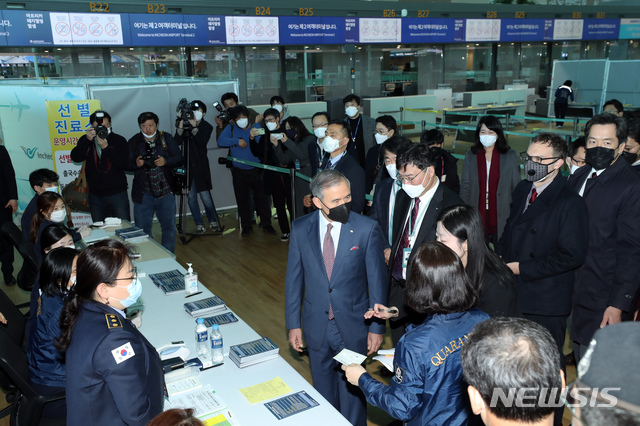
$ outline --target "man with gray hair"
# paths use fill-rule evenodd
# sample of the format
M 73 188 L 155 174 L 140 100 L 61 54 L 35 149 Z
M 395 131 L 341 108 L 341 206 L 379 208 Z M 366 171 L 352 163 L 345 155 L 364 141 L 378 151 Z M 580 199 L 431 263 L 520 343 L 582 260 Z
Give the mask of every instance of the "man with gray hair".
M 366 403 L 362 392 L 344 380 L 340 364 L 332 358 L 344 348 L 363 354 L 377 352 L 385 330 L 385 323 L 375 319 L 365 321 L 364 314 L 370 306 L 387 303 L 387 285 L 384 255 L 384 237 L 378 223 L 372 219 L 350 211 L 351 197 L 350 183 L 340 171 L 328 169 L 320 172 L 311 180 L 312 201 L 318 210 L 293 221 L 290 239 L 285 289 L 286 321 L 291 346 L 298 352 L 303 351 L 303 335 L 302 326 L 304 322 L 304 339 L 307 344 L 314 387 L 354 425 L 366 425 Z
M 549 331 L 544 327 L 530 320 L 518 318 L 496 317 L 479 323 L 472 330 L 461 351 L 461 361 L 465 380 L 468 384 L 468 392 L 473 413 L 480 415 L 486 426 L 501 426 L 522 424 L 532 426 L 550 426 L 554 424 L 554 408 L 562 405 L 561 395 L 565 385 L 564 375 L 560 367 L 560 359 L 557 346 Z

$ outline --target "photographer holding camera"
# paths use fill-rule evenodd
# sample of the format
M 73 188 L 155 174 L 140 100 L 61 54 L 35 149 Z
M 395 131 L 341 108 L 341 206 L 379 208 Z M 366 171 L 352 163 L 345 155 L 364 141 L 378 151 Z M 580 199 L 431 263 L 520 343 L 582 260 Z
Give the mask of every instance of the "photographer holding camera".
M 230 110 L 239 105 L 239 100 L 237 95 L 232 92 L 226 92 L 221 97 L 221 104 L 217 102 L 213 104 L 218 112 L 218 116 L 215 117 L 216 127 L 216 139 L 219 139 L 223 131 L 229 124 L 234 122 L 233 117 L 231 117 Z M 262 122 L 262 116 L 258 114 L 255 110 L 248 108 L 248 113 L 247 118 L 251 124 Z
M 172 190 L 174 185 L 172 173 L 172 168 L 181 164 L 182 158 L 180 149 L 171 134 L 158 130 L 159 117 L 153 112 L 145 112 L 139 115 L 138 120 L 140 131 L 129 140 L 129 169 L 134 172 L 133 186 L 131 195 L 134 205 L 134 219 L 137 226 L 143 229 L 145 233 L 152 237 L 152 223 L 154 212 L 157 216 L 162 232 L 161 244 L 168 250 L 173 253 L 175 248 L 175 239 L 176 235 L 175 216 L 176 211 L 175 198 Z
M 186 164 L 188 164 L 190 177 L 188 199 L 188 204 L 197 229 L 197 233 L 201 234 L 205 232 L 205 228 L 198 202 L 198 195 L 202 202 L 212 231 L 217 231 L 219 226 L 211 194 L 212 186 L 211 174 L 207 152 L 207 146 L 213 131 L 213 126 L 204 119 L 207 109 L 205 103 L 197 99 L 189 104 L 193 114 L 193 118 L 186 121 L 180 116 L 177 121 L 177 129 L 174 137 L 180 146 L 183 142 L 184 133 L 188 130 L 191 134 Z
M 71 159 L 77 163 L 85 161 L 85 171 L 87 180 L 89 205 L 93 222 L 102 221 L 107 217 L 117 217 L 123 219 L 130 220 L 130 208 L 127 190 L 128 185 L 124 171 L 126 167 L 128 151 L 126 138 L 111 131 L 111 117 L 106 111 L 95 111 L 90 117 L 90 126 L 87 131 L 79 140 L 76 146 L 71 152 Z

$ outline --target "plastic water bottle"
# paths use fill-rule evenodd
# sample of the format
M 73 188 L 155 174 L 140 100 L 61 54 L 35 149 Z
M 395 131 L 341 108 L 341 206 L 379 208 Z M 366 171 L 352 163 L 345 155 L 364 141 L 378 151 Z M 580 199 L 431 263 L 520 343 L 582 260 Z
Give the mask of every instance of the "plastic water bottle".
M 196 327 L 195 331 L 196 343 L 196 355 L 204 361 L 209 360 L 210 354 L 208 343 L 208 330 L 205 324 L 203 318 L 198 318 Z
M 213 364 L 218 364 L 223 362 L 223 338 L 221 333 L 218 324 L 212 324 L 211 343 L 211 356 Z

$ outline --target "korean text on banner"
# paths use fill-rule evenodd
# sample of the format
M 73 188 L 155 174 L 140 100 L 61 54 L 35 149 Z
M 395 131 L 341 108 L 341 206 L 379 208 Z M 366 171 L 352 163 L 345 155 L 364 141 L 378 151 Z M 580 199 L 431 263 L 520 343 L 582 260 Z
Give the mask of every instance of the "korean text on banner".
M 100 100 L 66 100 L 60 101 L 48 100 L 46 103 L 47 115 L 54 167 L 59 176 L 59 183 L 61 191 L 68 184 L 72 182 L 77 178 L 81 168 L 81 164 L 74 164 L 71 159 L 70 153 L 90 125 L 89 118 L 92 112 L 100 109 Z M 72 218 L 75 226 L 91 223 L 90 215 L 74 212 Z

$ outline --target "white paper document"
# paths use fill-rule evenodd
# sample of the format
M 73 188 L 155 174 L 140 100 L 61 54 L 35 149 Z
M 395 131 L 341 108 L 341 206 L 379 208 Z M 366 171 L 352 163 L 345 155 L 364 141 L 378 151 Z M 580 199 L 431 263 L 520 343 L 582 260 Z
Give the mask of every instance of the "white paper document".
M 349 350 L 345 348 L 339 353 L 334 357 L 334 359 L 344 365 L 357 364 L 361 364 L 365 361 L 367 357 L 356 352 Z

